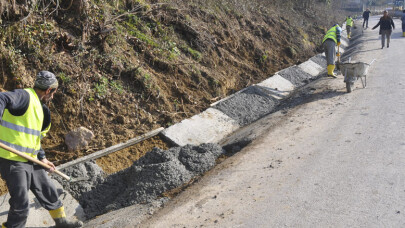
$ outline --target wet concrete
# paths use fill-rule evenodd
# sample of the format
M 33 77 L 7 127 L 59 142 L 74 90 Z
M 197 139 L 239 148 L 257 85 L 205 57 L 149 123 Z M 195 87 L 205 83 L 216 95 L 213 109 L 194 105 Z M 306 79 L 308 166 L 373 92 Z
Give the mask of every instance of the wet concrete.
M 248 125 L 253 122 L 270 113 L 275 107 L 279 102 L 277 99 L 272 96 L 275 92 L 268 88 L 259 86 L 250 86 L 242 92 L 236 94 L 230 98 L 226 100 L 215 105 L 214 108 L 218 109 L 238 122 L 242 126 Z
M 94 162 L 87 162 L 62 170 L 68 175 L 79 181 L 68 183 L 62 181 L 65 190 L 69 191 L 79 202 L 83 208 L 87 219 L 93 218 L 98 215 L 132 205 L 137 204 L 147 204 L 167 201 L 168 199 L 161 195 L 168 191 L 182 186 L 187 183 L 195 177 L 202 174 L 216 165 L 216 159 L 226 151 L 216 144 L 202 144 L 198 146 L 187 145 L 183 147 L 175 147 L 165 151 L 157 148 L 155 148 L 137 161 L 131 167 L 106 177 L 104 173 Z
M 317 55 L 312 57 L 309 59 L 316 63 L 320 65 L 320 66 L 324 66 L 326 69 L 327 63 L 327 61 L 325 56 L 321 54 L 319 54 Z
M 281 76 L 291 82 L 294 86 L 299 87 L 309 83 L 311 78 L 314 77 L 297 66 L 293 66 L 288 68 L 287 68 L 277 73 Z

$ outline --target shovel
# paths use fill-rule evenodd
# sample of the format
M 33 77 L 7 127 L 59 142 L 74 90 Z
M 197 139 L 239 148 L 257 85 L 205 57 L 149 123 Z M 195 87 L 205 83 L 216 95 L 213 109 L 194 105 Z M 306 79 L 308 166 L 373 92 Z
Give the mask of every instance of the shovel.
M 340 45 L 338 45 L 338 48 L 336 56 L 337 56 L 337 64 L 336 65 L 338 70 L 340 70 L 340 62 L 341 64 L 340 58 L 340 54 L 341 56 L 340 51 Z
M 10 147 L 0 142 L 0 147 L 13 153 L 19 156 L 37 164 L 38 164 L 47 169 L 51 169 L 51 166 L 48 165 L 43 162 L 42 162 L 37 159 L 31 157 Z M 55 173 L 62 177 L 68 181 L 72 181 L 71 177 L 70 177 L 63 173 L 58 170 L 55 169 L 54 172 Z

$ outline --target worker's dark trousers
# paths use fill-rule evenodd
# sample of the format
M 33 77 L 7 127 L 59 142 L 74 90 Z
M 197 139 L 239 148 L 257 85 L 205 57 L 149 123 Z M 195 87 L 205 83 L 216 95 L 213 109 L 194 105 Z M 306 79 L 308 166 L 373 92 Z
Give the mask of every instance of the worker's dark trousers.
M 366 19 L 364 19 L 363 24 L 363 29 L 366 24 L 366 28 L 368 28 L 368 18 Z
M 324 41 L 323 45 L 323 49 L 324 49 L 327 62 L 327 65 L 335 65 L 336 51 L 336 44 L 332 39 L 328 39 Z
M 28 191 L 31 190 L 43 207 L 48 210 L 52 210 L 60 208 L 62 204 L 58 197 L 57 189 L 56 188 L 51 181 L 46 172 L 41 166 L 28 162 L 18 162 L 0 158 L 0 172 L 3 179 L 5 180 L 11 197 L 9 201 L 10 207 L 6 226 L 7 228 L 16 227 L 25 227 L 30 206 L 29 203 Z

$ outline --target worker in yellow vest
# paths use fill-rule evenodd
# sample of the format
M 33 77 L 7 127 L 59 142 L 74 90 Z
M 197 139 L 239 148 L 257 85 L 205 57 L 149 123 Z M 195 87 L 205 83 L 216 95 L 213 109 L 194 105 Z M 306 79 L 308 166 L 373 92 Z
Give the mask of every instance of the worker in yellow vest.
M 48 71 L 41 71 L 38 74 L 33 88 L 23 89 L 18 89 L 8 92 L 4 92 L 0 93 L 0 142 L 25 154 L 39 160 L 52 167 L 49 173 L 55 170 L 54 164 L 45 158 L 45 153 L 41 147 L 40 141 L 46 134 L 49 130 L 51 125 L 50 112 L 45 103 L 51 101 L 58 87 L 58 82 L 54 74 Z M 10 208 L 6 222 L 2 224 L 2 227 L 24 227 L 27 221 L 29 209 L 29 203 L 28 190 L 32 191 L 42 206 L 48 211 L 55 222 L 57 227 L 81 227 L 83 223 L 77 220 L 67 220 L 62 203 L 59 199 L 59 194 L 42 166 L 37 165 L 19 156 L 4 149 L 0 148 L 0 174 L 5 181 L 9 190 L 10 198 L 9 202 Z
M 353 17 L 349 16 L 346 18 L 346 22 L 347 38 L 350 39 L 351 37 L 351 28 L 353 27 L 353 23 L 354 23 L 352 18 Z
M 336 78 L 336 76 L 334 73 L 335 66 L 336 50 L 336 45 L 338 46 L 340 45 L 341 33 L 342 30 L 338 23 L 333 26 L 333 27 L 328 30 L 322 41 L 322 44 L 325 52 L 327 63 L 327 74 L 328 76 Z

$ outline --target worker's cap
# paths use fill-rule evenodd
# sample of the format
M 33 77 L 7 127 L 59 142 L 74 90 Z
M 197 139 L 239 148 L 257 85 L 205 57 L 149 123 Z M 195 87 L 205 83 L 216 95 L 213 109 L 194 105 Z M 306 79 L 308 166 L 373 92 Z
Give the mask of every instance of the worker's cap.
M 35 81 L 35 87 L 41 89 L 45 90 L 49 88 L 57 88 L 58 86 L 58 82 L 55 75 L 52 73 L 48 71 L 42 71 L 37 74 L 37 77 Z

